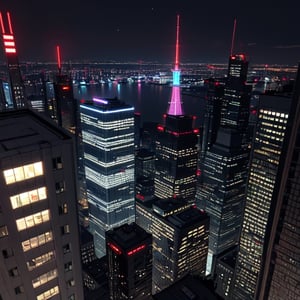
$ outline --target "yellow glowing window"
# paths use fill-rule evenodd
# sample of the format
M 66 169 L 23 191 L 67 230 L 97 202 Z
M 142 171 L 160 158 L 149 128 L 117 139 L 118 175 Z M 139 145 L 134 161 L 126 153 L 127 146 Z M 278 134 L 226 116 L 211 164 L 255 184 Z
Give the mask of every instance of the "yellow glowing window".
M 35 237 L 33 237 L 29 239 L 22 242 L 22 247 L 24 252 L 30 251 L 29 250 L 40 246 L 48 242 L 53 240 L 53 237 L 52 232 L 45 232 L 45 233 Z
M 53 296 L 59 294 L 59 287 L 57 286 L 54 287 L 46 291 L 41 294 L 38 295 L 36 299 L 39 300 L 44 300 L 49 299 Z
M 41 275 L 33 280 L 32 281 L 33 287 L 36 288 L 40 286 L 57 277 L 57 269 L 55 269 Z
M 3 171 L 6 183 L 6 184 L 10 184 L 28 179 L 42 175 L 43 175 L 43 167 L 42 162 L 38 162 L 34 163 L 10 169 Z
M 45 187 L 43 187 L 23 193 L 16 195 L 10 197 L 11 204 L 13 209 L 24 206 L 37 201 L 43 200 L 47 198 L 47 194 L 46 189 Z
M 18 231 L 21 231 L 31 227 L 33 227 L 45 222 L 49 221 L 50 217 L 49 210 L 46 210 L 39 212 L 29 216 L 16 220 Z

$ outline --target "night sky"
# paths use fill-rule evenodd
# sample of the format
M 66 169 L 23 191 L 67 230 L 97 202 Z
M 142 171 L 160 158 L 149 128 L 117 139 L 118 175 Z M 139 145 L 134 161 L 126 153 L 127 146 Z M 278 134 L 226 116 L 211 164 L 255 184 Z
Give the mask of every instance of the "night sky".
M 235 52 L 242 52 L 247 55 L 251 63 L 282 64 L 297 64 L 300 59 L 300 0 L 271 1 L 267 0 L 219 0 L 213 1 L 187 0 L 175 1 L 165 0 L 156 1 L 116 0 L 77 0 L 73 1 L 61 0 L 1 0 L 0 9 L 3 14 L 10 10 L 15 35 L 19 59 L 21 61 L 55 61 L 55 45 L 60 44 L 63 61 L 76 60 L 90 60 L 105 61 L 109 60 L 124 61 L 155 61 L 165 63 L 171 63 L 174 59 L 174 52 L 176 32 L 176 14 L 180 14 L 181 21 L 180 44 L 180 62 L 194 62 L 227 63 L 230 49 L 234 18 L 237 17 Z

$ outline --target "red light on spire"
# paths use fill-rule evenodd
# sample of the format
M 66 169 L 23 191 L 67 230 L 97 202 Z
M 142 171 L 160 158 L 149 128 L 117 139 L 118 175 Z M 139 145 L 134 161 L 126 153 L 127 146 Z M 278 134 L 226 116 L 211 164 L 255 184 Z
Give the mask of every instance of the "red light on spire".
M 2 34 L 5 34 L 4 24 L 3 21 L 2 14 L 0 11 L 0 20 L 1 26 Z
M 177 19 L 176 36 L 176 47 L 175 64 L 175 70 L 179 70 L 179 23 L 180 17 L 181 16 L 177 15 Z
M 145 247 L 146 249 L 146 245 L 144 244 L 140 246 L 138 246 L 138 247 L 127 252 L 127 255 L 130 256 L 144 249 Z
M 10 13 L 8 11 L 7 13 L 7 17 L 8 21 L 9 29 L 10 34 L 13 35 L 12 25 L 10 17 Z
M 57 52 L 57 60 L 59 73 L 61 73 L 61 59 L 60 52 L 60 48 L 57 44 L 56 48 Z

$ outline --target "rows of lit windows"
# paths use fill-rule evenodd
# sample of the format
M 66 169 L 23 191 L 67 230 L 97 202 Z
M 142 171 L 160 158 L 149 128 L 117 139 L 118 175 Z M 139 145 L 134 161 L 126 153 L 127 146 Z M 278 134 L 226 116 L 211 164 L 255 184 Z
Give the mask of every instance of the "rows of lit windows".
M 35 163 L 29 164 L 18 167 L 12 169 L 8 169 L 4 171 L 3 172 L 5 178 L 6 184 L 11 184 L 17 182 L 18 182 L 32 178 L 42 175 L 43 175 L 43 167 L 42 162 L 37 162 Z
M 47 198 L 46 188 L 45 187 L 41 187 L 41 188 L 18 194 L 10 197 L 11 204 L 13 209 L 14 209 L 33 203 L 38 201 L 43 200 Z
M 16 220 L 16 222 L 18 231 L 21 231 L 38 225 L 46 222 L 49 221 L 50 218 L 49 209 L 43 211 L 24 217 Z
M 55 259 L 55 255 L 54 251 L 50 251 L 46 253 L 37 257 L 30 259 L 30 261 L 27 261 L 27 267 L 29 271 L 30 271 L 40 266 L 45 264 L 46 263 Z
M 57 277 L 58 271 L 57 273 L 57 269 L 55 269 L 48 271 L 49 272 L 43 274 L 32 280 L 32 284 L 34 288 L 36 288 L 44 284 Z
M 54 296 L 58 294 L 59 294 L 59 287 L 57 286 L 54 287 L 42 293 L 37 296 L 37 300 L 45 300 L 50 299 Z
M 22 242 L 22 247 L 24 252 L 30 251 L 29 250 L 40 246 L 44 244 L 53 240 L 53 235 L 51 231 L 47 232 L 46 232 L 35 237 L 33 237 L 29 239 Z
M 105 168 L 109 168 L 115 166 L 126 164 L 127 164 L 134 161 L 134 155 L 132 154 L 122 156 L 118 156 L 114 161 L 107 162 L 99 160 L 99 158 L 92 155 L 88 153 L 84 153 L 85 160 L 86 159 L 98 165 Z
M 109 175 L 106 175 L 95 171 L 88 167 L 85 168 L 86 174 L 86 178 L 89 180 L 106 189 L 118 186 L 125 183 L 132 182 L 134 179 L 134 168 L 127 169 L 121 170 L 117 173 Z

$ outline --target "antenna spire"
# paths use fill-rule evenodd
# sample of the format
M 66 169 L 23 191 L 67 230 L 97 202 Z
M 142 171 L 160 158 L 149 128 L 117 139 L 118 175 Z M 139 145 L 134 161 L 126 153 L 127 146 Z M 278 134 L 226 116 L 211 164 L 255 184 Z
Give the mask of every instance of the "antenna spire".
M 232 36 L 231 46 L 230 55 L 231 56 L 233 55 L 234 45 L 235 40 L 236 26 L 236 19 L 235 17 L 234 22 Z
M 61 63 L 60 48 L 58 44 L 56 47 L 57 56 L 57 60 L 59 75 L 61 74 Z
M 171 99 L 168 112 L 169 115 L 183 115 L 182 105 L 181 101 L 180 84 L 180 79 L 179 58 L 179 23 L 180 17 L 178 14 L 177 16 L 176 38 L 176 44 L 175 65 L 173 71 L 172 69 L 173 77 L 173 82 Z

